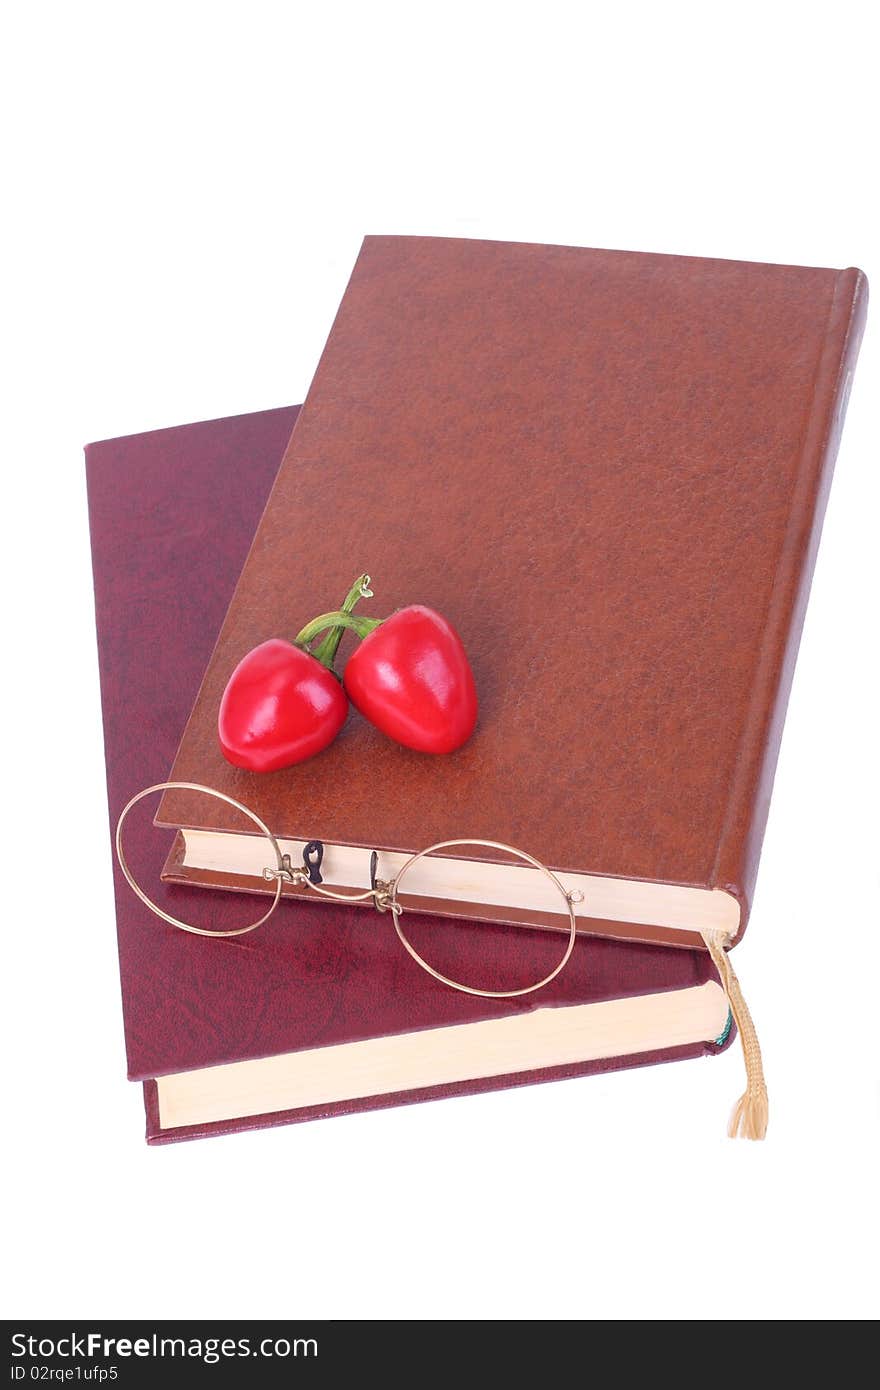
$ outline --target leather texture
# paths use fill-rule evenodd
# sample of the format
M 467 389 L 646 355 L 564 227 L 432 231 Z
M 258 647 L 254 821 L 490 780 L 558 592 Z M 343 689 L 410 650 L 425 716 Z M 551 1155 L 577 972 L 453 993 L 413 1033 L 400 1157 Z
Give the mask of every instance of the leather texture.
M 497 1002 L 469 998 L 435 983 L 406 956 L 393 934 L 390 918 L 343 907 L 283 902 L 272 919 L 251 936 L 222 942 L 189 936 L 157 920 L 132 894 L 114 861 L 118 938 L 129 1077 L 147 1081 L 148 1139 L 160 1141 L 544 1080 L 717 1051 L 712 1044 L 429 1090 L 174 1132 L 159 1131 L 152 1077 L 171 1072 L 411 1029 L 432 1028 L 551 1003 L 580 1002 L 687 987 L 714 977 L 706 953 L 580 939 L 569 967 L 551 987 L 531 999 Z M 131 794 L 164 777 L 295 418 L 295 407 L 92 444 L 86 451 L 111 830 Z M 252 898 L 160 883 L 159 874 L 169 847 L 168 835 L 152 827 L 149 809 L 126 824 L 126 852 L 138 880 L 170 913 L 221 929 L 253 918 Z M 548 934 L 492 927 L 498 943 L 487 966 L 500 983 L 534 972 L 559 946 Z M 487 928 L 427 916 L 418 922 L 452 966 L 483 952 Z
M 174 763 L 173 778 L 209 783 L 252 806 L 277 834 L 404 851 L 465 835 L 514 843 L 556 869 L 728 889 L 748 916 L 792 671 L 840 426 L 843 385 L 855 361 L 867 297 L 860 272 L 465 240 L 367 237 L 277 479 Z M 463 749 L 442 759 L 399 748 L 352 712 L 338 741 L 313 761 L 263 776 L 229 767 L 217 745 L 217 709 L 226 680 L 247 649 L 272 636 L 292 637 L 313 614 L 335 607 L 359 571 L 371 573 L 376 596 L 361 609 L 379 617 L 414 601 L 435 607 L 457 627 L 472 660 L 481 705 L 477 732 Z M 158 817 L 167 824 L 234 830 L 234 812 L 183 793 L 169 793 Z

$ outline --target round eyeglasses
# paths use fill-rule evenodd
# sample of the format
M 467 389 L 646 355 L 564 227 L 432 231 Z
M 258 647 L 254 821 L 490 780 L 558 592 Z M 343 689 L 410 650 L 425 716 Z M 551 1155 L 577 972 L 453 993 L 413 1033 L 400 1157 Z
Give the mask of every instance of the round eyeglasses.
M 239 937 L 257 929 L 271 917 L 280 902 L 285 885 L 307 889 L 321 897 L 343 903 L 365 903 L 371 900 L 378 913 L 391 913 L 395 934 L 410 957 L 431 977 L 453 990 L 484 998 L 513 998 L 530 994 L 544 988 L 562 972 L 571 957 L 577 937 L 575 904 L 584 899 L 580 890 L 568 891 L 554 872 L 531 854 L 501 842 L 482 839 L 451 839 L 433 844 L 409 857 L 390 880 L 379 877 L 379 851 L 373 850 L 370 855 L 370 887 L 362 891 L 337 891 L 326 886 L 319 871 L 324 848 L 320 841 L 309 841 L 304 848 L 302 866 L 293 865 L 274 834 L 258 815 L 237 799 L 200 783 L 167 780 L 145 788 L 130 799 L 118 817 L 115 835 L 116 854 L 125 879 L 140 901 L 156 916 L 180 930 L 200 936 L 222 938 Z M 402 885 L 418 863 L 438 851 L 468 847 L 502 852 L 544 875 L 561 900 L 560 910 L 568 924 L 563 951 L 553 968 L 532 983 L 513 989 L 484 989 L 459 981 L 432 965 L 415 945 L 401 923 L 406 911 L 401 900 Z M 272 862 L 262 867 L 262 880 L 275 886 L 270 906 L 253 922 L 228 930 L 214 930 L 193 925 L 164 910 L 139 885 L 127 861 L 123 843 L 123 826 L 133 808 L 151 795 L 170 790 L 193 791 L 226 803 L 247 818 L 268 842 Z

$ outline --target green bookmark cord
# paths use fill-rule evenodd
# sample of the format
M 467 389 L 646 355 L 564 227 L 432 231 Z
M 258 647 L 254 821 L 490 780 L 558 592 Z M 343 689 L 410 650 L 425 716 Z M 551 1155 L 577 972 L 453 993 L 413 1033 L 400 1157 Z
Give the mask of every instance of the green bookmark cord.
M 730 1035 L 731 1029 L 733 1025 L 733 1015 L 731 1010 L 728 1010 L 727 1020 L 724 1028 L 721 1034 L 713 1040 L 716 1046 L 721 1046 L 726 1042 Z

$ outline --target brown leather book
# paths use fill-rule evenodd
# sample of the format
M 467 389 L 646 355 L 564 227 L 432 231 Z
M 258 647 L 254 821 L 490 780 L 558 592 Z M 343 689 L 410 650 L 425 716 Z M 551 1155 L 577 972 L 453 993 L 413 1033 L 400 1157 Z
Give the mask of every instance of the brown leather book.
M 698 946 L 706 930 L 736 941 L 747 922 L 791 679 L 830 479 L 866 309 L 866 281 L 860 272 L 465 240 L 367 237 L 263 516 L 178 752 L 171 778 L 207 784 L 251 806 L 298 860 L 305 840 L 323 841 L 325 880 L 341 887 L 368 887 L 369 849 L 377 848 L 386 880 L 415 850 L 464 836 L 515 844 L 584 893 L 576 911 L 585 932 Z M 472 661 L 480 700 L 479 726 L 468 744 L 450 757 L 425 756 L 393 744 L 353 712 L 337 743 L 313 761 L 262 776 L 230 767 L 217 744 L 217 707 L 230 673 L 249 648 L 272 636 L 292 637 L 312 615 L 336 607 L 358 572 L 370 572 L 376 597 L 360 609 L 381 616 L 415 601 L 437 608 L 458 628 Z M 477 848 L 446 853 L 408 886 L 407 907 L 538 925 L 560 925 L 534 872 Z M 166 871 L 174 879 L 261 891 L 266 844 L 220 803 L 174 791 L 160 804 L 159 823 L 183 828 Z

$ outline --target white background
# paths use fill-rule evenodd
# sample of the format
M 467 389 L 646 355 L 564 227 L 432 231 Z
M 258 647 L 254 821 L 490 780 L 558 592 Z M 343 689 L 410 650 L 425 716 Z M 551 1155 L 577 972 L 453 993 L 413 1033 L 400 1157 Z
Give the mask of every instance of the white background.
M 766 1145 L 727 1141 L 724 1120 L 743 1079 L 738 1048 L 714 1062 L 690 1063 L 152 1150 L 144 1146 L 140 1088 L 126 1083 L 116 960 L 81 444 L 86 440 L 301 401 L 364 232 L 516 239 L 836 266 L 880 274 L 876 189 L 877 71 L 862 4 L 442 4 L 80 4 L 9 6 L 2 40 L 4 409 L 3 952 L 6 1314 L 21 1316 L 356 1316 L 633 1318 L 845 1318 L 877 1314 L 878 1006 L 878 332 L 870 323 L 854 388 L 787 725 L 753 919 L 736 959 L 763 1041 L 773 1112 Z

